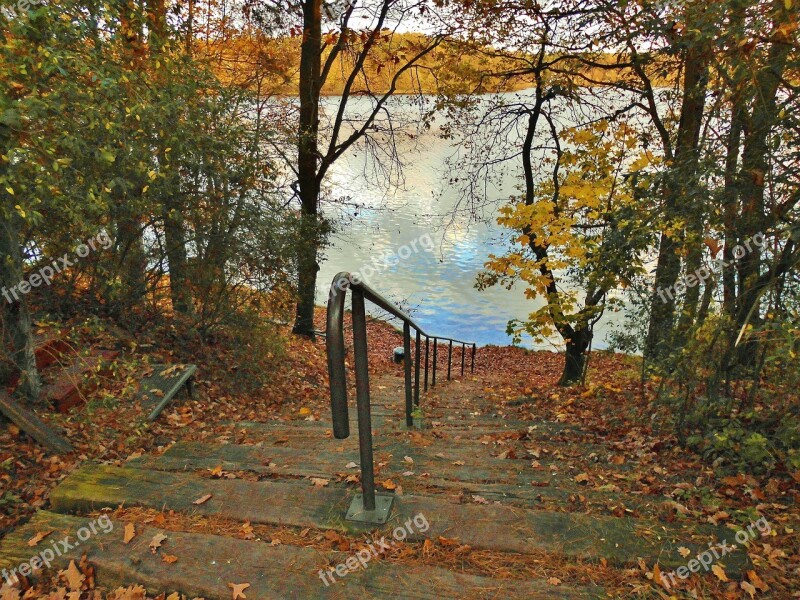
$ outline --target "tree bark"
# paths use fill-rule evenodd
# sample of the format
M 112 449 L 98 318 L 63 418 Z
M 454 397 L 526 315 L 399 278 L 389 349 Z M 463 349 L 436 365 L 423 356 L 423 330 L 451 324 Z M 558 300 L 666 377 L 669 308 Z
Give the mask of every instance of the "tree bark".
M 186 315 L 192 314 L 192 295 L 189 287 L 188 264 L 185 237 L 185 223 L 178 206 L 174 206 L 173 202 L 167 201 L 164 210 L 164 227 L 166 251 L 169 267 L 171 299 L 174 311 Z
M 3 346 L 8 349 L 9 359 L 20 374 L 19 390 L 29 401 L 37 402 L 41 394 L 42 384 L 36 365 L 35 348 L 30 316 L 25 296 L 16 290 L 23 277 L 23 264 L 19 236 L 19 219 L 15 215 L 0 225 L 0 284 L 3 296 L 0 300 L 3 306 Z
M 682 203 L 688 203 L 694 194 L 698 164 L 698 145 L 702 126 L 708 80 L 708 69 L 710 61 L 710 53 L 703 43 L 694 42 L 686 53 L 682 109 L 673 161 L 664 193 L 665 197 L 664 212 L 669 226 L 678 218 Z M 681 265 L 679 253 L 682 243 L 675 232 L 664 231 L 661 235 L 649 326 L 645 349 L 645 358 L 650 360 L 664 358 L 671 347 L 675 321 L 676 299 L 662 292 L 672 290 L 680 275 Z
M 298 288 L 298 301 L 293 333 L 307 336 L 315 340 L 314 317 L 316 284 L 318 269 L 318 214 L 320 187 L 318 175 L 319 153 L 318 147 L 319 125 L 319 103 L 321 83 L 321 55 L 322 35 L 321 16 L 322 0 L 306 0 L 303 4 L 304 33 L 301 47 L 300 80 L 299 84 L 300 104 L 298 147 L 298 182 L 301 207 L 301 237 L 297 250 Z
M 582 380 L 583 374 L 586 364 L 587 357 L 586 353 L 592 340 L 592 332 L 589 326 L 574 330 L 572 337 L 566 340 L 565 362 L 562 374 L 559 382 L 559 386 L 567 387 L 578 383 Z

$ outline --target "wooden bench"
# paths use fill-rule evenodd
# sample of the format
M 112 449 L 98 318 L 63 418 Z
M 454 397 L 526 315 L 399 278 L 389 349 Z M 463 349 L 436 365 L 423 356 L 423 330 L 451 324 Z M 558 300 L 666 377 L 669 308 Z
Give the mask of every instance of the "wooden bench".
M 153 365 L 140 384 L 143 399 L 146 405 L 155 405 L 148 416 L 148 421 L 154 421 L 161 413 L 182 387 L 186 387 L 189 399 L 193 398 L 193 392 L 194 376 L 197 370 L 197 365 Z

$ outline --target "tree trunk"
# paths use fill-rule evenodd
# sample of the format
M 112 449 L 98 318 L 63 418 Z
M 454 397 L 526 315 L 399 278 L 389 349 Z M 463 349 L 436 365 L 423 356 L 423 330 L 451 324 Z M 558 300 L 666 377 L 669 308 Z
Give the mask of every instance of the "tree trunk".
M 742 215 L 738 222 L 740 242 L 750 240 L 759 233 L 765 233 L 766 224 L 764 200 L 765 180 L 769 168 L 768 164 L 769 158 L 768 137 L 777 120 L 778 114 L 776 95 L 785 70 L 791 44 L 784 33 L 776 39 L 771 46 L 765 66 L 757 75 L 753 109 L 744 143 L 740 181 Z M 754 308 L 757 316 L 758 293 L 753 286 L 760 276 L 762 259 L 759 246 L 751 245 L 751 250 L 741 258 L 738 269 L 739 293 L 737 300 L 737 327 L 743 327 L 747 317 Z M 776 29 L 789 19 L 787 10 L 776 23 Z M 783 3 L 779 3 L 779 12 L 783 7 Z
M 0 282 L 3 297 L 0 301 L 3 305 L 3 347 L 8 350 L 10 361 L 20 374 L 19 390 L 29 401 L 36 401 L 40 398 L 42 383 L 36 366 L 35 349 L 30 316 L 25 297 L 16 288 L 23 279 L 23 267 L 20 243 L 18 218 L 14 216 L 0 226 Z
M 592 339 L 592 333 L 591 329 L 587 327 L 576 330 L 570 339 L 566 340 L 566 348 L 564 368 L 559 383 L 560 386 L 567 387 L 579 383 L 582 379 L 587 357 L 586 354 Z
M 178 207 L 173 206 L 173 203 L 168 201 L 164 209 L 164 227 L 166 251 L 169 267 L 171 299 L 174 311 L 183 314 L 192 314 L 192 297 L 187 273 L 188 269 L 185 237 L 185 224 Z
M 681 209 L 681 204 L 690 201 L 695 192 L 698 161 L 698 146 L 702 125 L 708 79 L 709 53 L 703 44 L 696 42 L 689 49 L 686 56 L 683 92 L 683 101 L 674 158 L 665 191 L 665 214 L 669 227 L 685 208 Z M 661 236 L 655 279 L 655 288 L 651 303 L 651 315 L 645 349 L 645 358 L 650 360 L 664 358 L 671 347 L 675 317 L 676 300 L 672 291 L 680 274 L 680 258 L 678 252 L 682 242 L 676 234 L 664 231 Z
M 318 211 L 320 190 L 318 138 L 319 134 L 319 104 L 321 81 L 321 47 L 322 41 L 321 10 L 322 0 L 306 0 L 303 4 L 304 32 L 301 49 L 300 80 L 299 84 L 300 100 L 300 115 L 298 145 L 298 181 L 302 221 L 300 242 L 297 249 L 298 297 L 296 316 L 293 333 L 315 338 L 314 321 L 315 295 L 318 266 Z

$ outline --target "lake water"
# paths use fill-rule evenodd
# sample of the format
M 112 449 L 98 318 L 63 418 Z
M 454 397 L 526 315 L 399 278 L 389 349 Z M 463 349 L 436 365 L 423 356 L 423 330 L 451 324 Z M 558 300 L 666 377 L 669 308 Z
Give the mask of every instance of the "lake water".
M 507 246 L 503 240 L 509 233 L 495 223 L 490 211 L 478 222 L 465 211 L 456 210 L 460 196 L 458 188 L 447 183 L 450 177 L 447 160 L 457 149 L 453 142 L 440 138 L 435 128 L 417 137 L 397 136 L 397 153 L 403 160 L 403 184 L 392 186 L 386 173 L 376 171 L 369 151 L 364 147 L 353 148 L 334 165 L 326 181 L 333 198 L 345 198 L 349 205 L 343 209 L 328 205 L 326 211 L 346 217 L 346 225 L 335 235 L 322 263 L 318 281 L 317 302 L 325 303 L 332 280 L 339 271 L 359 271 L 389 251 L 397 252 L 417 241 L 418 251 L 366 279 L 371 286 L 388 298 L 403 305 L 425 329 L 437 335 L 474 341 L 480 345 L 505 345 L 512 342 L 505 329 L 511 319 L 524 319 L 544 302 L 525 299 L 522 288 L 508 290 L 496 287 L 481 292 L 475 288 L 476 278 L 490 253 L 501 254 Z M 489 198 L 499 202 L 513 192 L 517 182 L 512 172 L 489 191 Z M 596 327 L 593 348 L 605 348 L 609 325 L 621 317 L 614 315 L 605 317 Z M 402 97 L 391 104 L 392 114 L 408 118 L 417 113 Z M 560 339 L 556 338 L 545 344 L 535 344 L 531 338 L 524 338 L 522 345 L 533 348 L 560 348 Z M 433 252 L 422 251 L 419 239 L 427 234 L 433 242 Z M 338 99 L 330 98 L 325 101 L 328 109 L 336 106 Z

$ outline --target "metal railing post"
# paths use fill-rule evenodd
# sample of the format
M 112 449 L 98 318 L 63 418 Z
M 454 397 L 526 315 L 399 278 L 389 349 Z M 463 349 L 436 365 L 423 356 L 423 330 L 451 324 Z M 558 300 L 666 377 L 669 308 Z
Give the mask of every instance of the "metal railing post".
M 426 335 L 425 350 L 425 357 L 424 380 L 424 391 L 427 392 L 429 385 L 428 386 L 429 378 L 429 358 L 430 342 L 430 338 Z
M 326 332 L 326 341 L 328 360 L 329 379 L 331 391 L 331 402 L 333 429 L 335 439 L 347 439 L 350 435 L 349 416 L 347 402 L 344 330 L 343 326 L 344 308 L 345 299 L 349 277 L 348 273 L 339 273 L 334 280 L 329 298 Z
M 436 385 L 437 362 L 438 356 L 438 338 L 434 338 L 433 349 L 433 354 L 432 377 L 432 382 L 431 387 L 435 387 Z
M 471 363 L 471 371 L 474 375 L 475 370 L 475 366 L 476 348 L 476 344 L 473 344 L 472 348 Z
M 412 414 L 413 408 L 412 383 L 411 344 L 410 323 L 404 322 L 404 360 L 405 382 L 406 418 L 406 423 L 408 427 L 413 427 L 413 418 Z
M 448 361 L 447 380 L 450 381 L 451 379 L 451 365 L 452 361 L 453 341 L 451 340 L 449 341 L 448 356 Z
M 357 406 L 359 433 L 359 444 L 361 467 L 361 482 L 363 497 L 363 506 L 365 511 L 374 511 L 376 506 L 375 499 L 374 472 L 372 442 L 371 411 L 370 406 L 368 368 L 367 335 L 364 296 L 360 290 L 352 289 L 352 314 L 355 373 L 357 396 Z
M 420 401 L 420 374 L 421 352 L 421 332 L 416 329 L 415 363 L 415 383 L 414 385 L 415 405 L 419 407 Z
M 466 344 L 462 344 L 461 368 L 461 374 L 463 378 L 465 371 Z

